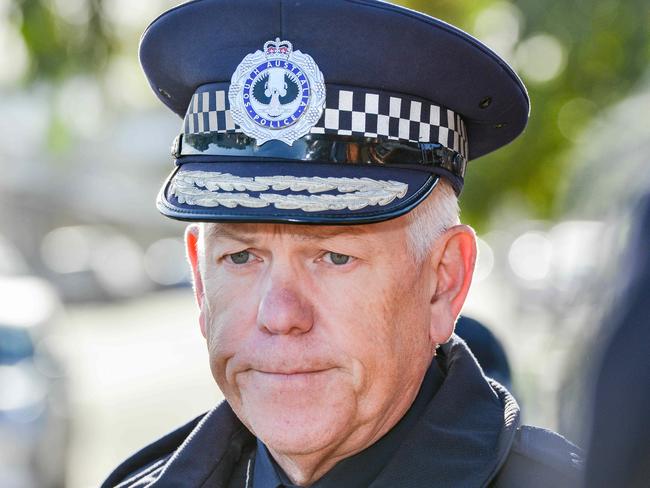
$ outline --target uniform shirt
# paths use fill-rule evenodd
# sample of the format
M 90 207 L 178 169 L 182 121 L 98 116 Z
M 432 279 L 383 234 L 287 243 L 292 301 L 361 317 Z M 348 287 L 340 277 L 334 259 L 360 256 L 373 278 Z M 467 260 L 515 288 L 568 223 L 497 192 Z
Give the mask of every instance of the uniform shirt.
M 387 464 L 424 412 L 427 405 L 431 400 L 444 380 L 444 374 L 435 359 L 426 373 L 416 399 L 402 419 L 386 434 L 374 444 L 362 451 L 337 463 L 331 470 L 313 484 L 310 488 L 363 488 L 369 486 Z M 264 444 L 258 438 L 253 473 L 253 488 L 302 488 L 291 482 L 280 466 L 275 461 Z

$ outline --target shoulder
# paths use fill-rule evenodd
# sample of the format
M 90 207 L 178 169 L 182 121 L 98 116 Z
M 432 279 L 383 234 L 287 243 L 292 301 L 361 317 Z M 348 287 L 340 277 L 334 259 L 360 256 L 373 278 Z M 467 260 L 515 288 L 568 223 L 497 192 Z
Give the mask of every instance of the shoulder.
M 509 454 L 493 485 L 500 488 L 517 487 L 524 484 L 530 488 L 551 486 L 555 488 L 579 486 L 582 478 L 583 460 L 581 449 L 560 435 L 549 430 L 528 426 L 522 426 L 517 429 Z
M 206 414 L 202 414 L 194 419 L 141 449 L 132 455 L 115 468 L 102 484 L 101 488 L 146 486 L 147 482 L 152 481 L 175 451 L 185 440 Z

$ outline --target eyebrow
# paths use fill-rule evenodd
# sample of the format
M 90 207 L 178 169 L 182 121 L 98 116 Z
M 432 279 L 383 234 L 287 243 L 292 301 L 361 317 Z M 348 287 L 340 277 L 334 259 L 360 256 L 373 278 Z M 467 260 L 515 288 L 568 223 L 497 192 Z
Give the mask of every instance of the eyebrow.
M 324 240 L 333 238 L 343 234 L 354 238 L 358 238 L 371 232 L 367 225 L 347 226 L 315 226 L 295 225 L 297 231 L 288 233 L 298 238 L 304 240 Z M 246 243 L 253 243 L 256 239 L 257 224 L 225 224 L 213 223 L 207 225 L 207 235 L 210 240 L 215 239 L 228 239 L 235 240 Z M 292 225 L 290 224 L 278 224 L 281 225 Z

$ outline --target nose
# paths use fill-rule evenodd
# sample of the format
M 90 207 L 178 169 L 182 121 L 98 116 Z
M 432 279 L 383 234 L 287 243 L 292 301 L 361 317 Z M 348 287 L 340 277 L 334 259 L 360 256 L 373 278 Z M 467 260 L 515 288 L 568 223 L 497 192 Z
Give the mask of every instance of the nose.
M 297 335 L 309 332 L 313 325 L 313 310 L 308 298 L 303 295 L 297 286 L 299 280 L 295 279 L 290 282 L 286 280 L 269 280 L 268 284 L 259 304 L 257 319 L 259 328 L 271 334 L 288 335 Z

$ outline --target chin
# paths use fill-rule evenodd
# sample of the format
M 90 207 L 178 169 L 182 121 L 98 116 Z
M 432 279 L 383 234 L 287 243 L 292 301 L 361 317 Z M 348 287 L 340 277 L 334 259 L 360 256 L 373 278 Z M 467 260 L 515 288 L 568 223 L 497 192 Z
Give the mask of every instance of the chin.
M 294 415 L 280 414 L 272 418 L 258 420 L 252 424 L 256 436 L 268 447 L 276 453 L 295 456 L 306 455 L 327 449 L 339 443 L 349 435 L 349 427 L 345 421 L 345 416 L 337 412 L 313 412 L 305 413 L 301 412 Z
M 346 438 L 357 414 L 355 407 L 357 400 L 351 389 L 340 387 L 336 388 L 325 387 L 319 390 L 305 389 L 257 389 L 253 391 L 242 391 L 241 402 L 237 414 L 259 439 L 275 452 L 289 454 L 307 454 L 323 449 Z

